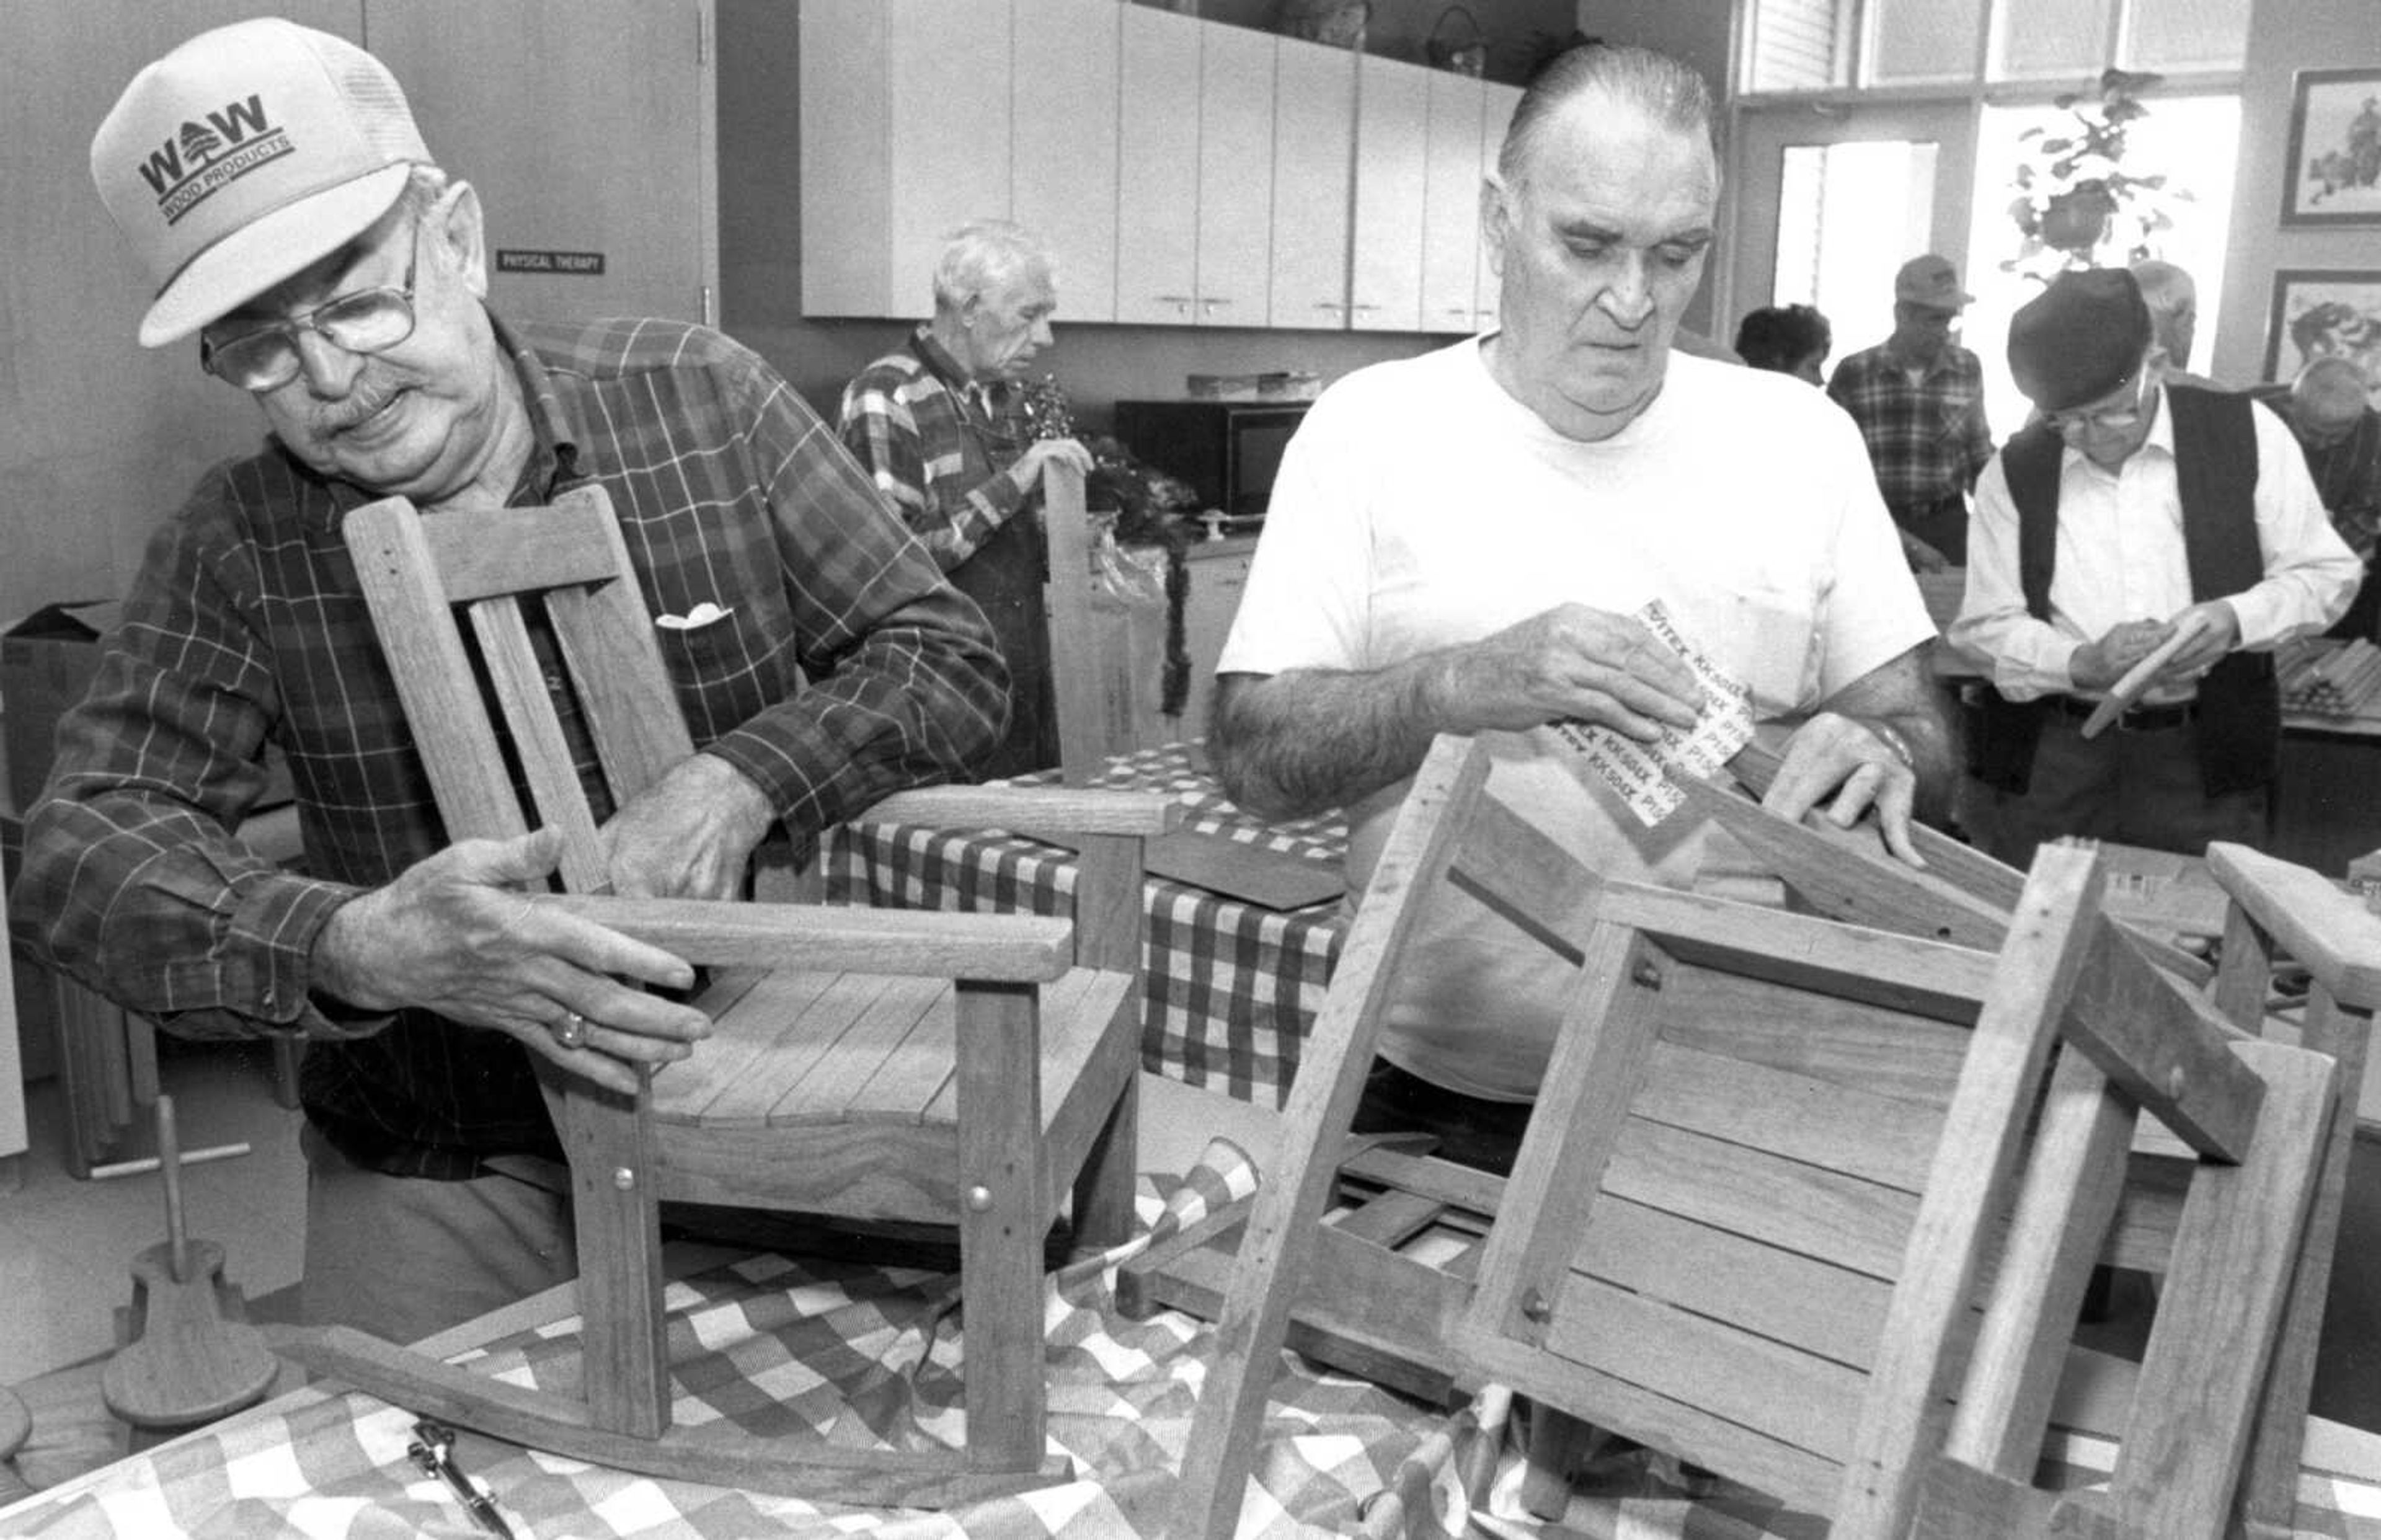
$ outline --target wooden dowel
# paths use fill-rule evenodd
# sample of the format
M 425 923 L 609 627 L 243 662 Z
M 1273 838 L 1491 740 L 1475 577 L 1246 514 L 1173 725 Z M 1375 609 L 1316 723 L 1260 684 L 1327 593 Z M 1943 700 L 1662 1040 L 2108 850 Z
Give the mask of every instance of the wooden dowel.
M 2205 628 L 2204 612 L 2195 609 L 2187 613 L 2171 635 L 2122 676 L 2107 699 L 2095 708 L 2080 731 L 2084 739 L 2095 737 L 2141 697 L 2160 669 Z
M 160 1094 L 153 1104 L 158 1157 L 163 1176 L 172 1275 L 177 1285 L 190 1282 L 189 1251 L 185 1224 L 177 1129 L 173 1100 L 169 1094 Z
M 160 1169 L 161 1163 L 156 1156 L 151 1155 L 92 1166 L 87 1174 L 91 1179 L 115 1179 L 147 1174 Z M 251 1151 L 250 1143 L 243 1141 L 217 1146 L 211 1146 L 183 1153 L 178 1163 L 185 1167 L 249 1155 Z

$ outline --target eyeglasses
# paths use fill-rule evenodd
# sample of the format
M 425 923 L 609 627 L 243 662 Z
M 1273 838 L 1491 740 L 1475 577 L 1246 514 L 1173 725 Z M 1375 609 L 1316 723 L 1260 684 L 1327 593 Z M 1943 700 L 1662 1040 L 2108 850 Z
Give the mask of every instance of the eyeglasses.
M 408 339 L 415 327 L 414 296 L 419 251 L 417 227 L 401 286 L 373 287 L 336 296 L 304 314 L 272 323 L 218 345 L 201 334 L 201 368 L 251 394 L 270 392 L 296 378 L 302 369 L 299 333 L 311 329 L 348 353 L 368 354 L 381 352 Z
M 2132 402 L 2125 407 L 2094 410 L 2070 410 L 2045 414 L 2045 420 L 2053 430 L 2063 434 L 2076 429 L 2094 428 L 2110 432 L 2129 431 L 2138 426 L 2143 420 L 2148 378 L 2145 370 L 2136 385 Z

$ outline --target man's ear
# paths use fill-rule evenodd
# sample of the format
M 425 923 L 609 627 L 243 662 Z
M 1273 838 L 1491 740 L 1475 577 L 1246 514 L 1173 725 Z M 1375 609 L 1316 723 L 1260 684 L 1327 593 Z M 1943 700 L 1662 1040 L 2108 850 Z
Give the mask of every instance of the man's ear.
M 441 194 L 423 223 L 426 229 L 436 241 L 448 266 L 461 275 L 473 297 L 484 300 L 488 293 L 488 265 L 482 207 L 474 188 L 468 182 L 459 180 L 452 182 Z
M 1509 192 L 1498 176 L 1492 174 L 1483 177 L 1480 193 L 1480 219 L 1487 259 L 1492 272 L 1502 276 L 1506 246 L 1513 232 Z

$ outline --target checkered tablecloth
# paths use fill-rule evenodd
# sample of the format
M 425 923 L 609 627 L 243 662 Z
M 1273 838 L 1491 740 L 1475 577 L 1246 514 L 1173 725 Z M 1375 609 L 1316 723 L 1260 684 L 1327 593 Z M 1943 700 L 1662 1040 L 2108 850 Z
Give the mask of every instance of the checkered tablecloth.
M 1152 1071 L 1272 1106 L 1281 1106 L 1321 1003 L 1346 925 L 1338 903 L 1278 912 L 1154 876 L 1145 885 L 1143 1063 Z M 1076 863 L 1071 852 L 1000 833 L 952 833 L 892 824 L 861 824 L 844 827 L 831 843 L 824 862 L 830 895 L 845 901 L 912 908 L 1061 912 L 1072 894 Z M 1336 867 L 1344 856 L 1348 829 L 1337 816 L 1270 824 L 1245 813 L 1226 798 L 1190 744 L 1175 744 L 1115 758 L 1094 784 L 1108 788 L 1165 792 L 1186 808 L 1185 826 Z M 1055 776 L 1038 776 L 1015 784 L 1053 783 Z
M 942 1514 L 837 1508 L 623 1473 L 467 1435 L 458 1460 L 494 1497 L 519 1540 L 567 1535 L 735 1540 L 752 1535 L 1108 1539 L 1162 1533 L 1209 1351 L 1207 1328 L 1173 1312 L 1135 1323 L 1113 1309 L 1114 1266 L 1147 1243 L 1251 1189 L 1254 1175 L 1244 1156 L 1224 1143 L 1163 1196 L 1145 1183 L 1143 1240 L 1051 1276 L 1047 1303 L 1050 1449 L 1074 1461 L 1080 1480 Z M 667 1295 L 676 1424 L 727 1424 L 753 1436 L 920 1448 L 960 1441 L 962 1348 L 953 1277 L 763 1256 L 671 1284 Z M 310 1391 L 224 1421 L 201 1437 L 117 1462 L 87 1483 L 35 1497 L 0 1514 L 0 1534 L 41 1536 L 366 1537 L 480 1534 L 440 1483 L 421 1475 L 406 1456 L 412 1416 L 367 1395 Z M 1241 1534 L 1296 1537 L 1353 1529 L 1361 1505 L 1431 1434 L 1435 1417 L 1386 1390 L 1284 1361 Z M 578 1321 L 574 1318 L 494 1343 L 460 1361 L 511 1383 L 568 1389 L 578 1381 Z

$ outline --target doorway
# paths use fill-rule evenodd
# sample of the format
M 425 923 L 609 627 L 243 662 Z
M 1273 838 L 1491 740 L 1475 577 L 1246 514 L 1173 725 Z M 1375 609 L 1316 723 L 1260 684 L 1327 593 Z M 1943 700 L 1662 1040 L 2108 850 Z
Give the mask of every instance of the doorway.
M 1948 256 L 1964 271 L 1971 207 L 1964 169 L 1974 164 L 1974 110 L 1962 103 L 1856 105 L 1811 102 L 1749 107 L 1737 119 L 1739 185 L 1729 196 L 1730 253 L 1713 330 L 1723 340 L 1730 340 L 1743 313 L 1757 307 L 1792 302 L 1813 304 L 1828 317 L 1836 341 L 1833 360 L 1882 341 L 1891 329 L 1893 272 L 1909 257 L 1930 251 Z

